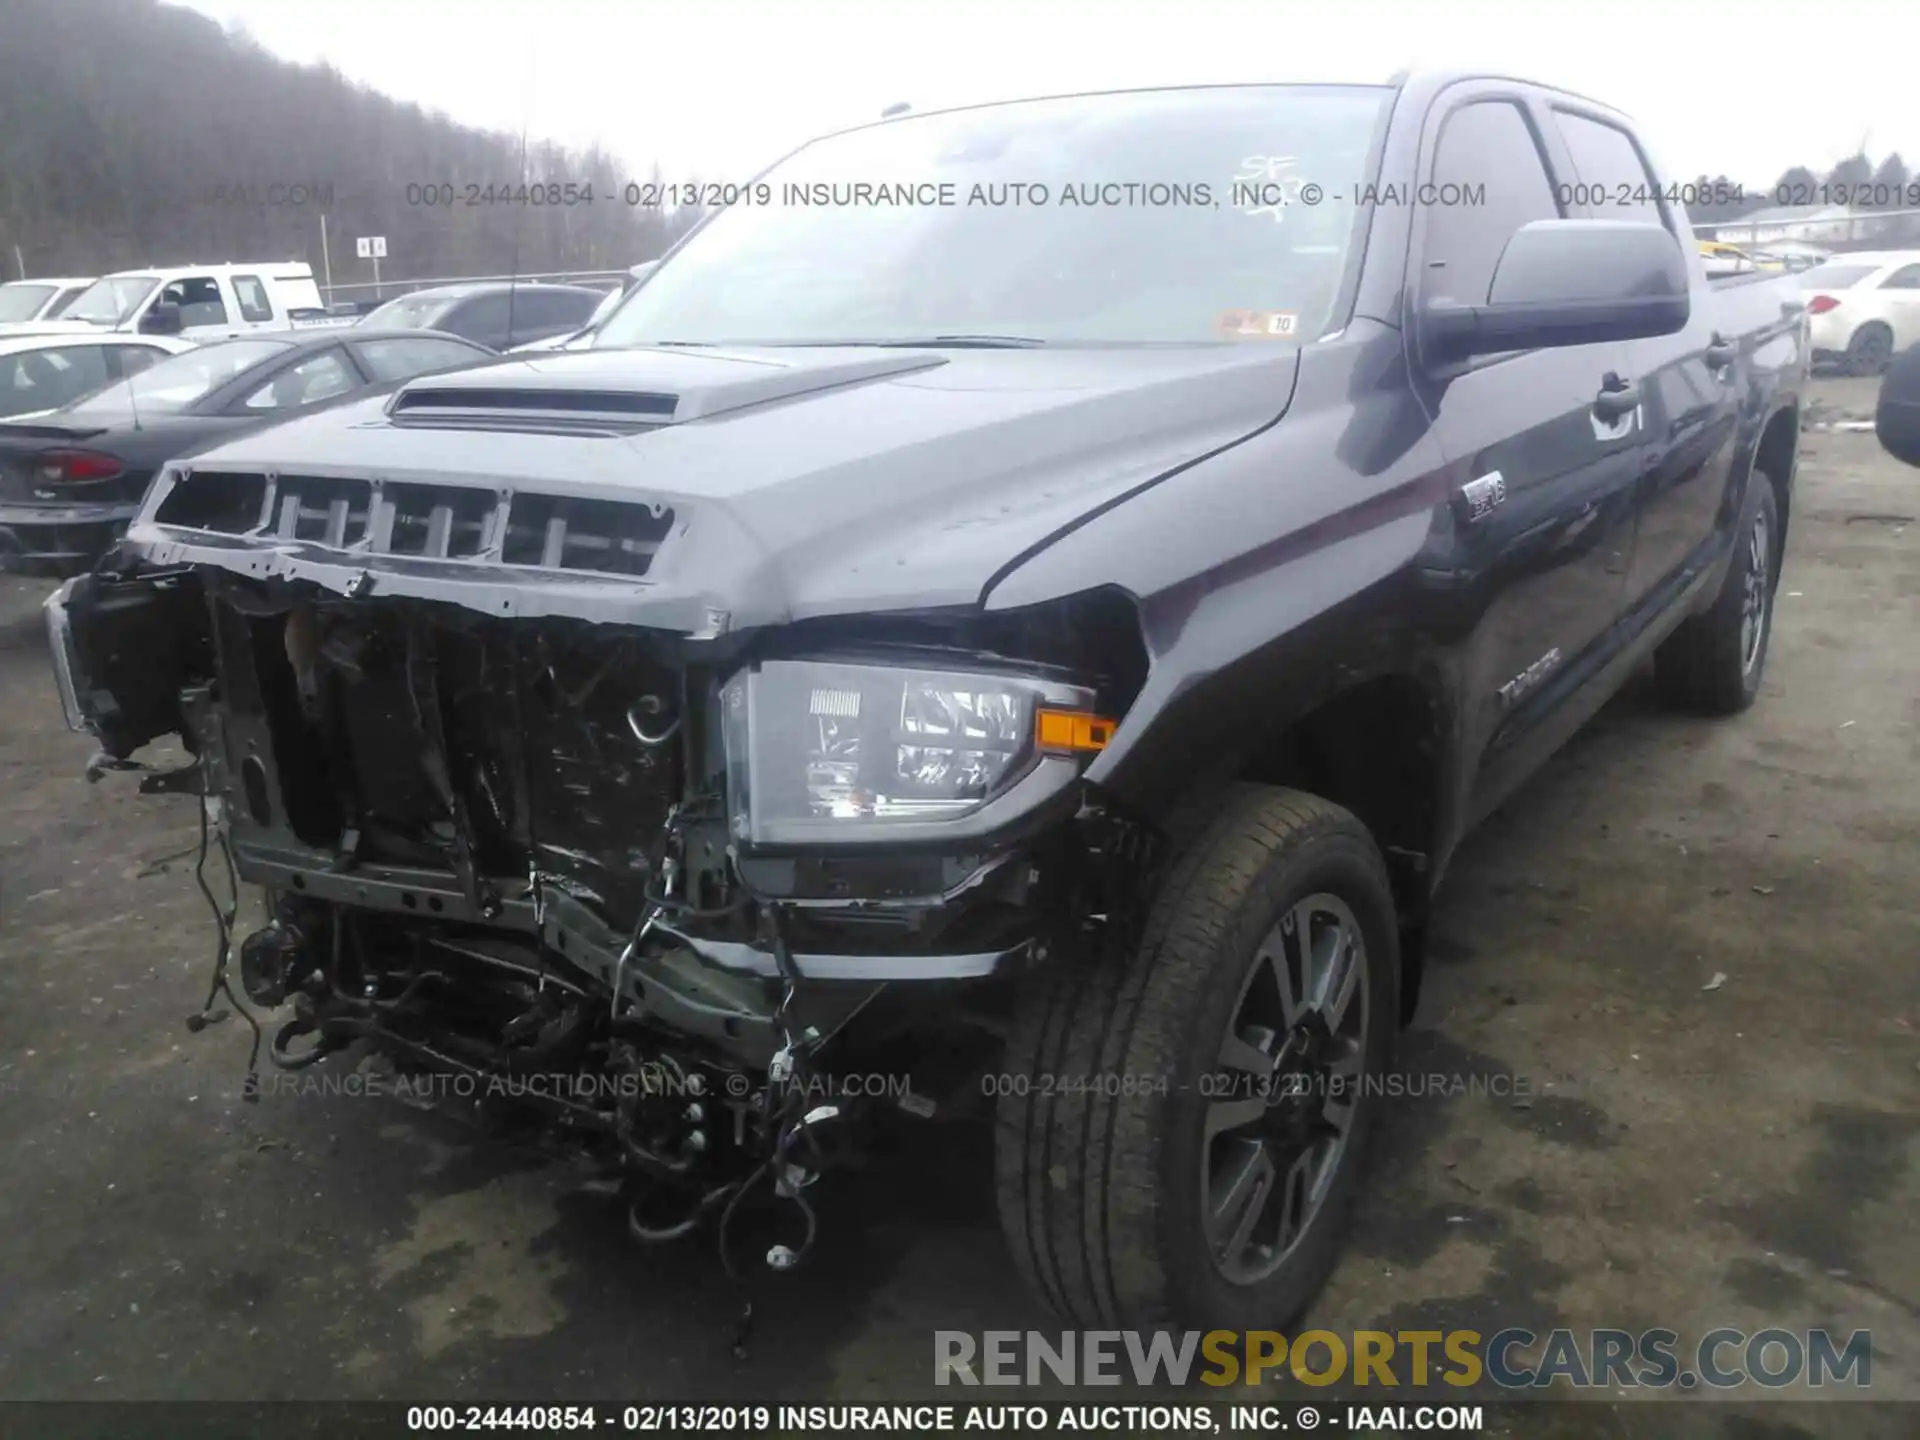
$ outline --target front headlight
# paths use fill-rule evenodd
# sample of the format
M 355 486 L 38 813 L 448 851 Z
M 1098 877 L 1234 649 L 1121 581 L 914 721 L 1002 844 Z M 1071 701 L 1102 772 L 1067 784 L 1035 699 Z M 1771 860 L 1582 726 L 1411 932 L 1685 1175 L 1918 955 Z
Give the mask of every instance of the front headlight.
M 768 661 L 736 674 L 721 691 L 728 776 L 730 827 L 736 840 L 765 845 L 937 838 L 954 834 L 989 807 L 1012 816 L 1058 793 L 1079 774 L 1085 755 L 1103 747 L 1113 724 L 1092 714 L 1094 693 L 1083 687 L 1033 676 L 829 661 Z

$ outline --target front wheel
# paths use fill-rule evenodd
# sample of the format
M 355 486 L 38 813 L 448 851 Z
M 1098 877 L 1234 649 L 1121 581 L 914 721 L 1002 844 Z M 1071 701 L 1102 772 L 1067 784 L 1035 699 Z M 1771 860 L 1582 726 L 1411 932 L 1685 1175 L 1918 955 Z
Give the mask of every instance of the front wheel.
M 1057 1313 L 1082 1327 L 1280 1328 L 1295 1320 L 1318 1293 L 1338 1257 L 1364 1167 L 1398 1016 L 1399 958 L 1394 903 L 1381 853 L 1365 826 L 1343 808 L 1294 790 L 1239 785 L 1165 870 L 1137 947 L 1128 955 L 1045 973 L 1019 1005 L 997 1117 L 997 1168 L 1002 1224 L 1026 1281 Z

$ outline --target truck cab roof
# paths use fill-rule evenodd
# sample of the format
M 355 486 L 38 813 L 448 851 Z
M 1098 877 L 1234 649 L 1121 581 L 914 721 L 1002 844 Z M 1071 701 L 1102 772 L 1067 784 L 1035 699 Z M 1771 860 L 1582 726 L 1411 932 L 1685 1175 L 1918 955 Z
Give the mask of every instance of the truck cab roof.
M 313 273 L 311 265 L 305 262 L 287 261 L 188 263 L 134 267 L 110 273 L 106 278 L 151 276 L 161 280 L 182 276 L 247 274 L 275 280 L 312 279 Z

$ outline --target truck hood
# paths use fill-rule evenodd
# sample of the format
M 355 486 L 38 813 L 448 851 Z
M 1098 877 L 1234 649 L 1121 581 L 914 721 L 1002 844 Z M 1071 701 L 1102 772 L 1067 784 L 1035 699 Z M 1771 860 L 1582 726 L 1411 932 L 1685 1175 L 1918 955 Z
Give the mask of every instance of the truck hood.
M 927 349 L 800 347 L 598 350 L 523 355 L 413 381 L 395 394 L 360 401 L 210 448 L 192 462 L 192 476 L 218 471 L 377 479 L 395 493 L 408 486 L 491 492 L 504 508 L 527 496 L 636 503 L 661 520 L 658 548 L 638 578 L 507 563 L 498 543 L 472 559 L 425 560 L 283 538 L 210 535 L 154 523 L 179 475 L 162 476 L 128 537 L 156 563 L 192 562 L 311 580 L 332 589 L 435 597 L 498 615 L 560 614 L 701 633 L 835 614 L 977 604 L 996 575 L 1092 514 L 1275 422 L 1291 398 L 1299 357 L 1291 346 L 1223 344 L 1141 348 Z

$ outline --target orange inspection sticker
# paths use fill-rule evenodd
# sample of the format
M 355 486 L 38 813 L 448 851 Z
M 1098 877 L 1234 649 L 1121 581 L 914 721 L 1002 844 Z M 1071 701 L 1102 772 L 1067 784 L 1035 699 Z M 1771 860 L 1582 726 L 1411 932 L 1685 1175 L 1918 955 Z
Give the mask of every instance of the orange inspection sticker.
M 1224 338 L 1290 338 L 1297 332 L 1297 312 L 1249 310 L 1222 312 L 1217 323 L 1217 332 Z

